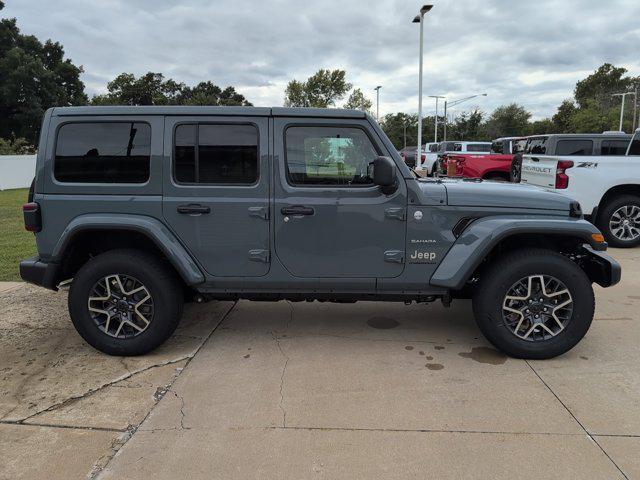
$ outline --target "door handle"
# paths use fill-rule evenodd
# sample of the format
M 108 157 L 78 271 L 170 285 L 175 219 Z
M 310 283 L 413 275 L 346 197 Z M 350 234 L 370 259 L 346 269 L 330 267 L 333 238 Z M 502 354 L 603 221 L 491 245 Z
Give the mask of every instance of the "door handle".
M 189 204 L 187 205 L 181 205 L 177 207 L 177 212 L 181 214 L 198 215 L 204 214 L 208 214 L 211 212 L 211 208 L 209 206 L 205 206 L 200 204 Z
M 314 215 L 315 212 L 314 208 L 305 206 L 290 206 L 288 207 L 282 207 L 281 211 L 282 215 L 290 215 L 294 216 L 301 215 Z

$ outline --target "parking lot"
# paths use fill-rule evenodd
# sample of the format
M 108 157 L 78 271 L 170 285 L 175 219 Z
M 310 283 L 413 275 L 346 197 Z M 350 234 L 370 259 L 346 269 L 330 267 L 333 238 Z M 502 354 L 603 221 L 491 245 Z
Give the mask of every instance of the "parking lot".
M 469 302 L 459 301 L 447 310 L 438 303 L 421 305 L 364 302 L 355 304 L 219 302 L 188 306 L 182 323 L 171 340 L 151 355 L 132 358 L 107 357 L 82 342 L 69 321 L 65 295 L 21 284 L 4 284 L 0 294 L 0 356 L 2 360 L 0 394 L 0 478 L 32 478 L 255 478 L 625 478 L 640 478 L 640 339 L 638 250 L 611 250 L 624 266 L 622 284 L 607 290 L 597 288 L 596 318 L 587 337 L 570 353 L 550 361 L 521 361 L 504 357 L 488 345 L 474 325 Z

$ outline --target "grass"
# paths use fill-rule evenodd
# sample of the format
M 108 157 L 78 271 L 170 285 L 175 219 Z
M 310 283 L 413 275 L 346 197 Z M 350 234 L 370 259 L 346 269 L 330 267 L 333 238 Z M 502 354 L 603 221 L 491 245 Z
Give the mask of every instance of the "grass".
M 24 229 L 22 210 L 22 204 L 27 201 L 28 189 L 0 190 L 0 281 L 19 281 L 19 260 L 36 255 L 35 236 Z

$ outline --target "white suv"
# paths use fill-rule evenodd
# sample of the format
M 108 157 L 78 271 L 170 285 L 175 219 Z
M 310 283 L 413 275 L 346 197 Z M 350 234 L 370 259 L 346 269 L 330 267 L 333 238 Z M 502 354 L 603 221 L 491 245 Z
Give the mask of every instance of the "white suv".
M 559 191 L 579 201 L 585 216 L 601 230 L 610 245 L 616 247 L 634 247 L 640 245 L 640 129 L 638 129 L 625 150 L 622 144 L 604 141 L 599 155 L 585 155 L 581 156 L 525 154 L 522 161 L 522 183 L 532 184 Z

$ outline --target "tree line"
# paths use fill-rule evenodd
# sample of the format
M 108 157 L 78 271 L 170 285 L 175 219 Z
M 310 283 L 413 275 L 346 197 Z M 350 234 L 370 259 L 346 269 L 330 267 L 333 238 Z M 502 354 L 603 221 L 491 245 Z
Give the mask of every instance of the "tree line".
M 0 20 L 0 154 L 29 153 L 35 149 L 44 110 L 53 106 L 94 105 L 237 105 L 252 106 L 251 102 L 231 86 L 222 88 L 209 81 L 202 81 L 193 87 L 166 77 L 161 73 L 151 72 L 137 77 L 130 73 L 122 73 L 107 84 L 107 93 L 90 97 L 85 92 L 85 87 L 80 77 L 84 70 L 66 57 L 62 44 L 48 40 L 43 43 L 34 36 L 21 34 L 15 18 Z M 477 109 L 461 113 L 452 119 L 447 119 L 447 138 L 453 140 L 488 140 L 504 136 L 516 136 L 543 133 L 584 133 L 618 129 L 620 99 L 611 94 L 630 90 L 640 85 L 640 77 L 628 77 L 626 69 L 605 63 L 592 74 L 576 84 L 572 98 L 563 101 L 551 118 L 532 121 L 530 112 L 516 103 L 500 106 L 489 114 Z M 347 97 L 339 107 L 362 110 L 371 113 L 373 103 L 362 91 L 347 81 L 346 71 L 339 69 L 321 69 L 305 80 L 290 80 L 284 93 L 284 106 L 334 108 Z M 380 121 L 382 127 L 397 148 L 417 143 L 417 115 L 399 112 L 385 115 Z M 433 139 L 435 116 L 427 116 L 423 121 L 423 139 Z M 633 108 L 628 108 L 624 120 L 624 131 L 630 131 L 633 123 Z M 441 117 L 437 120 L 441 126 L 446 119 Z M 5 6 L 0 0 L 0 11 Z

